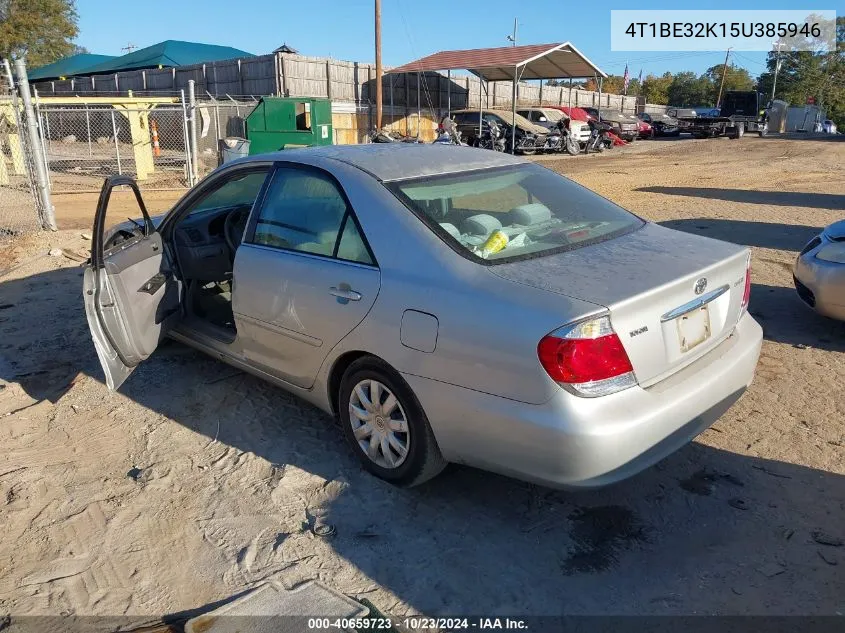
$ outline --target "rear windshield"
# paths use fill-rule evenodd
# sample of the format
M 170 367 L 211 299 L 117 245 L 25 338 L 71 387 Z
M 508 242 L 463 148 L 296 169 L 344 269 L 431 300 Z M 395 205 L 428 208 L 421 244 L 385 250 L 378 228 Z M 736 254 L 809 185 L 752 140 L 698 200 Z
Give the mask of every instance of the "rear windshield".
M 473 259 L 490 263 L 520 259 L 573 249 L 622 235 L 642 226 L 642 220 L 606 199 L 548 169 L 532 164 L 393 182 L 387 185 L 420 219 L 460 253 Z

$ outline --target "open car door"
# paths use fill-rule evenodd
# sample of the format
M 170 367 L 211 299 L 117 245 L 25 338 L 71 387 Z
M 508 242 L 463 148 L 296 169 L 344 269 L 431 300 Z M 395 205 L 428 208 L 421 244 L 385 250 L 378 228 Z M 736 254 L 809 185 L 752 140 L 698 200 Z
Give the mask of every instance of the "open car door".
M 98 356 L 104 371 L 108 387 L 113 390 L 118 388 L 138 364 L 150 356 L 167 332 L 180 318 L 181 284 L 173 274 L 174 264 L 147 211 L 135 181 L 128 176 L 111 176 L 104 183 L 98 201 L 92 234 L 91 260 L 84 273 L 83 289 L 86 315 Z M 129 220 L 106 233 L 105 226 L 107 210 L 115 187 L 128 187 L 132 190 L 143 217 L 141 221 Z

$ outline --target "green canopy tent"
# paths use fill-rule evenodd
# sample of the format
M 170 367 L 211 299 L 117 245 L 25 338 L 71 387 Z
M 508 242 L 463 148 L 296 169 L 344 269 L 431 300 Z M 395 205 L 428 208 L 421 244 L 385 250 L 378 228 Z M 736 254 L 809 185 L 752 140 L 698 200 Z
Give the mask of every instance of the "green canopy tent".
M 125 71 L 154 68 L 173 67 L 219 61 L 240 58 L 252 58 L 253 54 L 231 47 L 181 41 L 169 40 L 141 49 L 132 52 L 128 54 L 101 62 L 83 69 L 75 74 L 80 75 L 110 74 Z
M 107 62 L 115 58 L 114 56 L 85 53 L 81 53 L 64 58 L 57 61 L 37 68 L 29 71 L 28 74 L 30 81 L 42 81 L 58 79 L 75 75 L 86 69 L 95 65 Z

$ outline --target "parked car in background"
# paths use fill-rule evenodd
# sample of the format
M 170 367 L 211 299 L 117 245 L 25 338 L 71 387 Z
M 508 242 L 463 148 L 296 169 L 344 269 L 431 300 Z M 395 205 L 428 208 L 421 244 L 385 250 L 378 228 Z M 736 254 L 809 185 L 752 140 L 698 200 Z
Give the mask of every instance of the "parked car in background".
M 599 120 L 599 109 L 592 107 L 581 107 L 582 110 L 587 113 L 590 118 L 594 120 Z
M 578 107 L 560 106 L 554 106 L 570 118 L 571 120 L 583 122 L 589 122 L 594 118 L 586 109 Z
M 654 130 L 651 124 L 639 118 L 638 123 L 639 131 L 638 138 L 654 138 L 655 134 Z
M 636 116 L 618 111 L 608 111 L 602 110 L 600 113 L 600 121 L 607 123 L 613 128 L 613 133 L 625 141 L 632 142 L 639 136 L 639 120 Z
M 541 108 L 520 109 L 517 113 L 542 126 L 544 123 L 538 119 L 543 117 L 550 121 L 555 125 L 560 125 L 562 120 L 564 126 L 569 132 L 574 140 L 578 143 L 580 149 L 583 150 L 590 137 L 591 130 L 586 118 L 582 119 L 572 118 L 564 107 L 548 106 Z
M 527 154 L 533 154 L 543 149 L 549 132 L 546 128 L 531 122 L 518 114 L 514 115 L 510 110 L 488 109 L 482 112 L 481 117 L 483 121 L 493 121 L 504 131 L 506 151 L 512 154 L 512 129 L 516 128 L 516 153 Z M 453 110 L 453 117 L 464 140 L 470 145 L 476 145 L 479 137 L 479 111 L 471 109 Z
M 607 124 L 611 126 L 613 134 L 624 140 L 629 142 L 635 140 L 639 134 L 639 120 L 633 115 L 625 114 L 620 111 L 606 110 L 600 110 L 590 107 L 584 107 L 580 108 L 567 108 L 573 112 L 579 110 L 585 113 L 589 121 L 599 121 Z
M 682 118 L 696 117 L 698 114 L 696 110 L 692 108 L 669 108 L 666 112 L 667 115 L 675 119 Z
M 601 486 L 625 479 L 677 450 L 716 421 L 752 382 L 763 333 L 748 311 L 751 251 L 746 247 L 673 230 L 643 220 L 555 172 L 511 155 L 451 145 L 387 143 L 315 147 L 256 155 L 220 166 L 192 189 L 163 217 L 151 218 L 142 206 L 140 219 L 105 230 L 107 216 L 125 217 L 125 205 L 109 205 L 114 187 L 128 185 L 142 202 L 136 183 L 127 176 L 112 176 L 104 185 L 95 214 L 90 262 L 82 280 L 85 312 L 109 388 L 116 389 L 167 335 L 283 388 L 336 417 L 351 450 L 371 474 L 399 485 L 414 485 L 437 475 L 449 460 L 547 484 L 580 488 Z M 317 442 L 309 450 L 335 451 L 332 442 Z
M 818 313 L 834 319 L 845 320 L 845 219 L 825 227 L 822 233 L 812 239 L 801 251 L 794 266 L 793 274 L 795 287 L 800 298 Z
M 639 119 L 650 124 L 654 131 L 654 136 L 677 136 L 680 134 L 677 120 L 665 114 L 643 112 L 637 115 Z

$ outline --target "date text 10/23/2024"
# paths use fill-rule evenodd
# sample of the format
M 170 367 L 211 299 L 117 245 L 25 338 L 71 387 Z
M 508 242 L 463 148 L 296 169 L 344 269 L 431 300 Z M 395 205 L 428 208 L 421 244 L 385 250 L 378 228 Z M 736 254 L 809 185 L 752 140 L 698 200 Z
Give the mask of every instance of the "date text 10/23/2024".
M 405 617 L 399 618 L 377 617 L 355 618 L 308 618 L 308 630 L 347 630 L 390 631 L 394 630 L 394 624 L 401 625 L 405 630 L 414 631 L 445 630 L 451 631 L 466 630 L 503 630 L 526 631 L 530 628 L 524 619 L 503 617 L 482 617 L 472 618 L 460 617 L 438 618 L 419 616 Z

